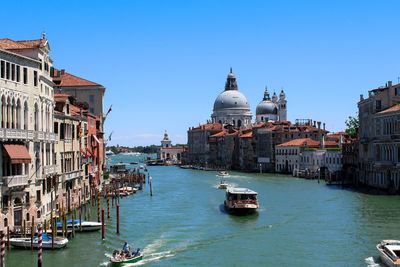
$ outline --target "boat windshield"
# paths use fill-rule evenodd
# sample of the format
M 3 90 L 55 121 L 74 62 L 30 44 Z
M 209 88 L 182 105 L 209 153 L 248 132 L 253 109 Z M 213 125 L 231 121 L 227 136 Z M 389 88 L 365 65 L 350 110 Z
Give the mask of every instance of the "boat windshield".
M 256 195 L 246 194 L 244 194 L 240 196 L 240 199 L 243 200 L 256 200 Z

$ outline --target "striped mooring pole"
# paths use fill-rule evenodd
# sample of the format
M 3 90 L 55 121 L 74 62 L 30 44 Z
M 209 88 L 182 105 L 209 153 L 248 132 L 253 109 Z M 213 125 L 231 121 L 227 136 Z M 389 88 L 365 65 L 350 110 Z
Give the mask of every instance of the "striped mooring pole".
M 42 224 L 39 224 L 38 227 L 38 267 L 42 267 Z
M 107 189 L 107 218 L 110 218 L 110 186 L 108 186 Z
M 98 189 L 97 192 L 97 204 L 98 218 L 98 222 L 100 222 L 100 193 Z
M 4 235 L 4 231 L 0 231 L 0 236 L 1 252 L 1 256 L 0 267 L 5 267 L 5 244 Z

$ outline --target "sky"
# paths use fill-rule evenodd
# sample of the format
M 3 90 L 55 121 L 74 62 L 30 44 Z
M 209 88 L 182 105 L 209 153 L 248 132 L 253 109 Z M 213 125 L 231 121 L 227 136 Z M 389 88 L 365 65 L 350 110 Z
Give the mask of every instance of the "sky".
M 159 144 L 166 129 L 173 143 L 187 143 L 187 128 L 205 123 L 210 118 L 216 97 L 222 92 L 230 66 L 237 79 L 238 88 L 248 99 L 254 119 L 256 106 L 261 101 L 266 85 L 271 93 L 284 90 L 287 98 L 288 120 L 308 118 L 326 123 L 327 131 L 339 131 L 345 129 L 345 120 L 350 116 L 356 116 L 360 94 L 368 95 L 368 90 L 383 86 L 390 80 L 397 84 L 400 75 L 399 62 L 400 25 L 396 10 L 400 10 L 400 1 L 222 1 L 154 1 L 150 0 L 136 1 L 40 1 L 0 0 L 0 7 L 3 23 L 0 29 L 0 37 L 16 40 L 39 39 L 44 30 L 48 38 L 55 67 L 105 86 L 104 112 L 112 105 L 112 109 L 105 123 L 106 136 L 113 132 L 109 145 L 144 145 Z

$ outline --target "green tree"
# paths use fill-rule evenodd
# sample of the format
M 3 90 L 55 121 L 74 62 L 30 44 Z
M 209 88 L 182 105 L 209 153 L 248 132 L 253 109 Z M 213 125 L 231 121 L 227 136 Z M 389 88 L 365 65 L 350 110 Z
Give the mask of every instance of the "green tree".
M 356 117 L 350 116 L 349 115 L 348 120 L 345 121 L 345 123 L 347 127 L 345 131 L 353 138 L 356 138 L 357 136 L 356 130 L 359 126 L 358 113 Z

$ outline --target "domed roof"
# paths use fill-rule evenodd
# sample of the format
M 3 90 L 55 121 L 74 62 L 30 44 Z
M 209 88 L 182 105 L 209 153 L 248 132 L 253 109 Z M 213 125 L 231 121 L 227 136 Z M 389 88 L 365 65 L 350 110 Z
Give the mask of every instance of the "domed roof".
M 278 109 L 276 104 L 269 100 L 263 100 L 257 105 L 256 110 L 256 115 L 265 115 L 274 114 L 274 115 L 278 113 Z
M 214 103 L 214 111 L 217 111 L 225 109 L 233 109 L 246 110 L 250 111 L 250 105 L 249 107 L 248 101 L 244 94 L 237 90 L 226 90 L 219 94 Z

